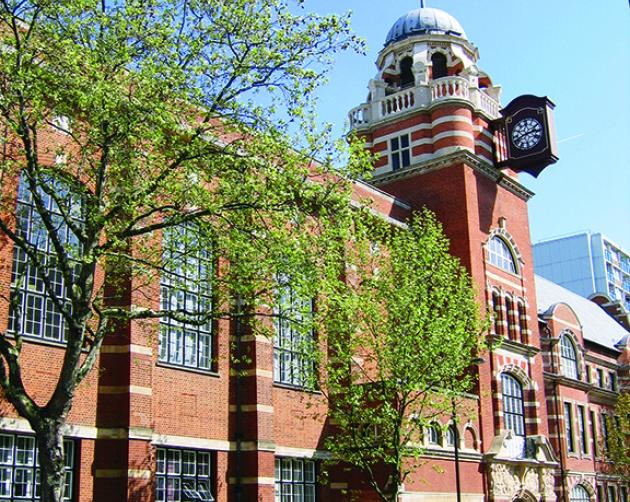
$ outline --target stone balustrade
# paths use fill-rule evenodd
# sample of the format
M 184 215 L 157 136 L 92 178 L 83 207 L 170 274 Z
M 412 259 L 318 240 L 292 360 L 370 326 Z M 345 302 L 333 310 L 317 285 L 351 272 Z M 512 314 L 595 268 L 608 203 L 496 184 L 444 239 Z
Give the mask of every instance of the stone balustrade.
M 414 108 L 415 102 L 414 89 L 410 88 L 399 92 L 385 97 L 381 102 L 381 110 L 380 116 L 383 118 L 387 117 L 391 115 L 406 111 Z
M 422 85 L 409 88 L 377 99 L 369 103 L 365 103 L 353 109 L 349 112 L 350 129 L 362 129 L 371 123 L 385 119 L 416 109 L 429 107 L 435 103 L 453 100 L 462 100 L 470 102 L 474 108 L 483 112 L 491 118 L 499 117 L 500 103 L 477 87 L 471 87 L 469 82 L 466 78 L 453 76 L 432 80 L 429 85 Z
M 465 78 L 459 77 L 445 77 L 431 81 L 431 96 L 433 102 L 440 101 L 447 99 L 457 98 L 462 99 L 469 99 L 470 95 L 469 90 L 469 82 Z

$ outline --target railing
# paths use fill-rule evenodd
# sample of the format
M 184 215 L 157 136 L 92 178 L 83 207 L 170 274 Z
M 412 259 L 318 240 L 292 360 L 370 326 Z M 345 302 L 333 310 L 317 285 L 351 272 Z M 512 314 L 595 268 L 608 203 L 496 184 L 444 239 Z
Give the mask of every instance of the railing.
M 435 80 L 431 82 L 431 93 L 432 101 L 439 101 L 444 99 L 455 98 L 469 99 L 469 81 L 461 77 L 443 77 Z
M 414 108 L 415 102 L 414 89 L 407 89 L 386 97 L 381 102 L 381 116 L 382 118 Z
M 349 113 L 349 117 L 350 127 L 354 128 L 369 124 L 371 120 L 370 106 L 368 104 L 364 104 L 352 109 Z
M 482 110 L 494 118 L 499 116 L 500 105 L 497 101 L 486 94 L 481 90 L 478 92 L 479 98 L 479 106 Z
M 429 107 L 433 103 L 451 100 L 465 100 L 471 102 L 474 107 L 482 111 L 492 118 L 499 117 L 500 103 L 477 87 L 470 88 L 468 79 L 452 76 L 438 79 L 431 82 L 429 86 L 420 86 L 409 88 L 381 98 L 371 103 L 365 103 L 353 109 L 349 113 L 350 129 L 361 128 L 367 126 L 372 122 L 391 117 L 410 110 Z

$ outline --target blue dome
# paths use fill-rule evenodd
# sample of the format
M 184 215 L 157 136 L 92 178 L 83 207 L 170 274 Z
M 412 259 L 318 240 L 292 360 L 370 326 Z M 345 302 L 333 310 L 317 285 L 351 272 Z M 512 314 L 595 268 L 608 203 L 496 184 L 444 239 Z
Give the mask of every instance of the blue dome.
M 400 17 L 392 27 L 389 32 L 385 41 L 385 45 L 402 40 L 415 35 L 428 34 L 446 34 L 455 36 L 466 39 L 466 35 L 460 23 L 451 15 L 439 9 L 423 7 L 412 11 Z

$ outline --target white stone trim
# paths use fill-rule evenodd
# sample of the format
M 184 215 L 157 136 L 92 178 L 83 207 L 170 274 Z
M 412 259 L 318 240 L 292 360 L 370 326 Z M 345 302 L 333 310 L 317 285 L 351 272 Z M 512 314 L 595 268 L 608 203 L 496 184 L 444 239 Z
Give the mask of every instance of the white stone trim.
M 471 116 L 463 115 L 447 115 L 438 118 L 432 121 L 431 123 L 433 127 L 440 124 L 450 122 L 463 122 L 468 124 L 472 124 Z
M 444 147 L 435 151 L 433 155 L 437 157 L 458 151 L 464 151 L 462 150 L 468 151 L 475 155 L 474 148 L 466 146 L 456 145 Z
M 148 396 L 152 396 L 152 388 L 132 385 L 127 386 L 98 386 L 98 394 L 108 394 L 112 395 L 121 394 L 126 394 L 126 393 L 143 395 Z
M 271 486 L 275 485 L 275 478 L 267 477 L 244 477 L 240 479 L 240 483 L 247 485 L 271 485 Z M 229 484 L 236 484 L 237 479 L 233 477 L 229 477 Z
M 504 278 L 501 276 L 493 273 L 489 271 L 486 271 L 486 276 L 504 284 L 512 287 L 520 293 L 520 296 L 525 296 L 527 292 L 527 288 L 522 285 Z
M 489 153 L 493 153 L 493 149 L 492 146 L 484 142 L 479 140 L 475 140 L 475 146 L 478 147 L 479 147 L 489 152 Z
M 131 353 L 136 354 L 152 356 L 153 352 L 152 348 L 140 345 L 134 344 L 127 345 L 126 343 L 122 345 L 103 345 L 101 349 L 101 353 L 120 354 Z
M 299 458 L 312 459 L 319 459 L 330 458 L 330 454 L 324 450 L 301 448 L 290 447 L 284 446 L 276 446 L 275 454 L 278 456 L 287 457 Z
M 241 411 L 247 412 L 251 412 L 274 413 L 274 407 L 270 405 L 258 404 L 245 404 L 240 406 Z M 237 412 L 238 406 L 236 405 L 229 405 L 229 412 Z
M 253 368 L 251 369 L 237 371 L 234 373 L 244 376 L 257 376 L 267 378 L 273 378 L 273 372 L 270 370 L 265 370 L 257 368 Z
M 226 451 L 230 451 L 232 449 L 232 443 L 226 440 L 206 439 L 182 436 L 159 434 L 154 433 L 151 437 L 151 443 L 156 446 L 189 448 L 209 450 Z
M 456 137 L 463 137 L 470 140 L 473 144 L 475 140 L 473 134 L 467 131 L 444 131 L 433 136 L 433 143 L 445 138 Z

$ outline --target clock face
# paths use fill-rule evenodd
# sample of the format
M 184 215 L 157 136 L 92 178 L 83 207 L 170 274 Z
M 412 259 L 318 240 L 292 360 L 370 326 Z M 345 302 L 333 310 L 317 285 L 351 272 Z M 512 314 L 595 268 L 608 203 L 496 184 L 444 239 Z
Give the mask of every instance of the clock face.
M 541 140 L 543 133 L 543 128 L 540 122 L 536 119 L 532 117 L 527 117 L 517 122 L 512 131 L 511 138 L 514 145 L 521 150 L 528 150 L 536 146 Z

